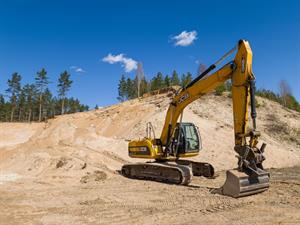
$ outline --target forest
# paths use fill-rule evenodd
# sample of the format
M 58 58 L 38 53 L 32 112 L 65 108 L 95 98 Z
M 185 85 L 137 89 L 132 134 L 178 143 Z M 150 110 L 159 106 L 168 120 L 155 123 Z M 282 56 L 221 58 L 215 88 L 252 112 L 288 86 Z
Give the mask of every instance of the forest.
M 171 76 L 167 75 L 163 75 L 161 72 L 158 72 L 151 80 L 147 81 L 144 77 L 139 80 L 137 75 L 133 80 L 129 77 L 127 78 L 126 79 L 124 75 L 122 75 L 118 85 L 118 95 L 117 99 L 122 102 L 128 100 L 136 98 L 143 95 L 143 94 L 163 88 L 171 86 L 180 86 L 184 87 L 189 83 L 192 81 L 192 73 L 188 72 L 180 77 L 179 77 L 178 73 L 174 70 Z
M 57 95 L 55 96 L 50 90 L 48 86 L 50 81 L 47 71 L 43 68 L 35 74 L 35 82 L 31 84 L 22 84 L 22 76 L 16 72 L 12 74 L 10 79 L 7 82 L 7 88 L 3 94 L 0 94 L 0 121 L 5 122 L 27 122 L 36 121 L 41 122 L 58 115 L 80 112 L 89 110 L 88 106 L 80 103 L 78 99 L 71 97 L 67 97 L 67 94 L 70 89 L 73 82 L 70 75 L 67 71 L 63 71 L 59 76 L 57 83 Z

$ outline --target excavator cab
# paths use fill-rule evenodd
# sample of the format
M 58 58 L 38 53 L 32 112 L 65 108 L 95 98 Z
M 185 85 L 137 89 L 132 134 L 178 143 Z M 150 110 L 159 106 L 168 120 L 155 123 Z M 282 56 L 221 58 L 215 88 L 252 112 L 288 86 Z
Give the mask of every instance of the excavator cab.
M 192 153 L 193 154 L 197 153 L 201 150 L 202 146 L 200 134 L 198 128 L 192 123 L 177 123 L 174 133 L 173 142 L 172 140 L 171 146 L 172 152 L 174 156 L 184 157 Z

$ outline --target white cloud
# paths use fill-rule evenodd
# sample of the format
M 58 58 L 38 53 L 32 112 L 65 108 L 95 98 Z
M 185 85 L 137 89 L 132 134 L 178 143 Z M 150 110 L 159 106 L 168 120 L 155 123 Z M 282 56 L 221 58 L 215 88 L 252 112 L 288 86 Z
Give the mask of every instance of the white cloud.
M 83 68 L 76 66 L 70 66 L 70 69 L 76 72 L 77 73 L 86 73 L 86 72 Z
M 177 46 L 188 46 L 192 44 L 197 38 L 197 33 L 194 29 L 194 31 L 189 31 L 191 32 L 184 31 L 179 34 L 179 35 L 172 37 L 172 41 L 173 40 L 175 41 L 174 45 Z
M 77 68 L 75 71 L 79 73 L 85 73 L 86 71 L 81 68 Z
M 122 67 L 124 67 L 126 72 L 131 72 L 133 70 L 137 69 L 137 61 L 133 60 L 132 58 L 128 58 L 123 54 L 116 55 L 112 55 L 110 52 L 107 56 L 102 59 L 103 62 L 106 62 L 111 64 L 120 63 L 122 64 Z

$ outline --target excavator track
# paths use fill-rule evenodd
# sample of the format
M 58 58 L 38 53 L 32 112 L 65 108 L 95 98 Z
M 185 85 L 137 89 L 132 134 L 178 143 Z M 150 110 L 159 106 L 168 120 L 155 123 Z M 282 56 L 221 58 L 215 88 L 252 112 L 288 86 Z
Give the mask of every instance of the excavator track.
M 192 167 L 192 171 L 194 176 L 203 176 L 207 178 L 214 178 L 215 176 L 214 168 L 211 164 L 202 162 L 197 162 L 190 160 L 177 160 L 176 163 L 182 165 L 188 165 Z
M 191 181 L 193 175 L 191 167 L 187 165 L 182 165 L 174 163 L 164 162 L 166 163 L 148 162 L 145 163 L 126 164 L 122 166 L 121 173 L 125 176 L 129 178 L 137 179 L 152 180 L 167 183 L 175 184 L 188 185 Z

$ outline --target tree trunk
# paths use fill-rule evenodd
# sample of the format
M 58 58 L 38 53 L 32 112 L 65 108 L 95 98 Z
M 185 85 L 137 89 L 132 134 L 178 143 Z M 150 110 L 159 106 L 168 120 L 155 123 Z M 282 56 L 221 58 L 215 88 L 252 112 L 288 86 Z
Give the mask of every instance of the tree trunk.
M 22 108 L 20 108 L 19 111 L 19 123 L 21 121 L 22 115 Z
M 14 106 L 11 111 L 10 123 L 11 122 L 13 122 L 14 116 L 14 109 L 15 111 Z
M 31 122 L 31 118 L 32 110 L 30 107 L 28 115 L 28 122 L 30 123 Z
M 42 112 L 42 95 L 40 95 L 40 97 L 39 101 L 40 99 L 39 104 L 39 122 L 41 122 Z
M 53 119 L 55 117 L 55 113 L 56 113 L 55 107 L 53 107 L 52 109 L 52 113 Z
M 45 107 L 43 110 L 43 121 L 47 121 L 48 117 L 48 108 Z
M 61 115 L 65 114 L 64 113 L 64 101 L 66 100 L 62 99 L 62 102 Z
M 16 104 L 14 100 L 12 103 L 11 113 L 10 118 L 10 122 L 13 122 L 14 118 L 14 113 L 16 106 Z
M 283 101 L 284 107 L 287 107 L 287 103 L 286 98 L 287 100 L 287 95 L 285 95 L 281 98 L 283 98 Z

